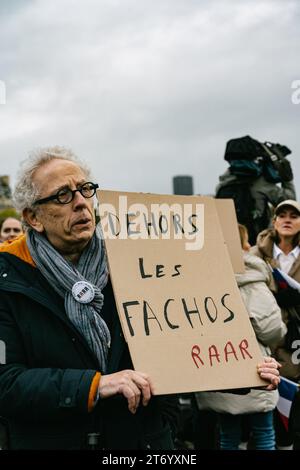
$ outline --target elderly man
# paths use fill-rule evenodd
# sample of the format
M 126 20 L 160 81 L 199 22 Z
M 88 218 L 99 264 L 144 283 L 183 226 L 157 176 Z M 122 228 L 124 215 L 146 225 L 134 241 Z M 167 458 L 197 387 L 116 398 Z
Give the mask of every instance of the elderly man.
M 2 244 L 0 256 L 0 339 L 6 346 L 6 362 L 0 368 L 0 414 L 7 419 L 10 439 L 10 447 L 14 449 L 77 449 L 90 447 L 112 449 L 172 449 L 170 423 L 174 414 L 169 399 L 153 396 L 152 380 L 145 373 L 133 370 L 128 349 L 122 335 L 108 273 L 103 243 L 95 224 L 93 197 L 98 185 L 91 182 L 88 171 L 71 152 L 58 147 L 38 151 L 27 161 L 18 178 L 14 196 L 16 208 L 21 211 L 28 230 L 27 234 L 10 244 Z M 276 367 L 273 363 L 269 368 L 261 367 L 261 377 L 270 378 L 275 386 L 278 380 Z

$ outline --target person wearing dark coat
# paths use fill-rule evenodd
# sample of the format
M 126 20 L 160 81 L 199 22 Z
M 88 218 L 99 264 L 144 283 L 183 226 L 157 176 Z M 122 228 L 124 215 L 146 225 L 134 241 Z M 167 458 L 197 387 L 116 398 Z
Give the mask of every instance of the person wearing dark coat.
M 6 421 L 10 449 L 126 449 L 167 450 L 173 448 L 172 436 L 176 431 L 177 409 L 171 396 L 156 396 L 151 379 L 146 373 L 134 370 L 126 343 L 123 337 L 112 291 L 100 229 L 96 228 L 93 200 L 98 185 L 91 182 L 88 170 L 75 157 L 72 152 L 60 146 L 40 150 L 31 156 L 20 172 L 14 193 L 14 205 L 21 212 L 27 228 L 25 234 L 14 240 L 0 245 L 0 417 Z M 271 382 L 268 387 L 277 387 L 278 381 L 277 362 L 261 363 L 258 369 L 261 377 Z
M 10 449 L 169 449 L 173 448 L 171 428 L 176 422 L 176 410 L 170 399 L 153 396 L 153 386 L 149 377 L 142 372 L 134 371 L 127 346 L 122 334 L 106 263 L 102 240 L 95 226 L 93 199 L 97 185 L 90 183 L 87 170 L 64 148 L 51 148 L 32 157 L 18 180 L 15 193 L 15 204 L 22 211 L 28 233 L 9 243 L 1 244 L 0 262 L 0 342 L 5 345 L 5 359 L 0 366 L 0 416 L 6 420 Z M 79 303 L 82 298 L 86 303 Z

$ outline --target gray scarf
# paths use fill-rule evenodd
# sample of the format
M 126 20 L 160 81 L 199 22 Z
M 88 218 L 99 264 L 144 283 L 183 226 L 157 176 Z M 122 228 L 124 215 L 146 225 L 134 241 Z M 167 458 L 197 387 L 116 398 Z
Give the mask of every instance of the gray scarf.
M 110 345 L 110 333 L 106 324 L 100 315 L 104 300 L 104 296 L 101 291 L 107 283 L 108 277 L 108 272 L 105 252 L 100 230 L 98 226 L 91 240 L 79 259 L 78 266 L 74 265 L 62 257 L 49 242 L 46 237 L 31 228 L 27 235 L 27 244 L 31 255 L 37 267 L 57 293 L 64 298 L 65 309 L 68 317 L 74 325 L 85 338 L 90 348 L 95 354 L 98 359 L 101 372 L 105 373 L 107 369 L 108 350 Z M 85 281 L 89 284 L 83 283 L 77 284 L 74 292 L 74 284 L 80 281 Z M 75 297 L 83 299 L 86 303 L 80 303 Z

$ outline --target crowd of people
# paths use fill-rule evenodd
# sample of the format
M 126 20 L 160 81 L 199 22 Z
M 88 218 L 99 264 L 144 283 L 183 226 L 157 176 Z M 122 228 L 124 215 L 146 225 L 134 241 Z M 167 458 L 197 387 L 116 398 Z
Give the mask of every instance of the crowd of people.
M 141 371 L 134 370 L 127 345 L 122 333 L 109 274 L 103 241 L 96 224 L 93 199 L 98 185 L 94 183 L 89 170 L 71 151 L 61 147 L 51 147 L 34 152 L 24 163 L 17 178 L 13 200 L 22 221 L 10 218 L 2 222 L 0 252 L 0 339 L 6 346 L 6 360 L 0 367 L 0 386 L 1 446 L 13 449 L 175 449 L 178 442 L 180 411 L 177 395 L 154 396 L 151 377 Z M 300 284 L 299 255 L 300 207 L 295 194 L 292 199 L 278 201 L 270 226 L 260 233 L 255 246 L 249 247 L 246 228 L 240 224 L 241 245 L 244 251 L 245 274 L 237 275 L 236 279 L 265 361 L 258 365 L 258 374 L 270 384 L 258 390 L 237 390 L 234 394 L 226 392 L 200 392 L 193 395 L 195 429 L 200 429 L 201 410 L 214 412 L 214 432 L 220 449 L 238 449 L 242 438 L 242 418 L 246 417 L 253 448 L 272 450 L 281 446 L 299 448 L 299 421 L 293 418 L 294 427 L 287 433 L 280 427 L 275 412 L 278 395 L 279 373 L 297 383 L 300 378 L 300 365 L 293 362 L 289 326 L 300 310 L 300 294 L 292 287 L 276 283 L 272 269 L 279 268 Z M 76 286 L 84 287 L 85 297 L 76 296 Z M 300 412 L 295 405 L 293 416 Z

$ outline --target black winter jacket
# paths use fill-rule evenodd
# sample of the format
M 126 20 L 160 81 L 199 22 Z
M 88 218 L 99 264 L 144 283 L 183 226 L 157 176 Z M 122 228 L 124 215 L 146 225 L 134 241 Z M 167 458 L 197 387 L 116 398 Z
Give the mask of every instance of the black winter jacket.
M 168 399 L 153 396 L 147 407 L 140 406 L 136 414 L 132 415 L 128 410 L 127 401 L 123 396 L 119 395 L 106 399 L 100 400 L 92 412 L 88 412 L 88 399 L 91 383 L 97 370 L 97 360 L 84 339 L 70 321 L 65 313 L 63 300 L 52 288 L 38 270 L 14 255 L 7 253 L 0 253 L 0 339 L 6 346 L 6 363 L 0 366 L 0 415 L 8 421 L 10 449 L 79 449 L 88 448 L 91 433 L 98 433 L 98 448 L 111 449 L 171 449 L 172 445 L 168 420 L 172 414 L 176 418 L 176 412 Z M 112 337 L 108 373 L 132 367 L 129 352 L 123 337 L 115 305 L 111 284 L 109 282 L 103 291 L 105 299 L 102 314 L 111 332 Z

